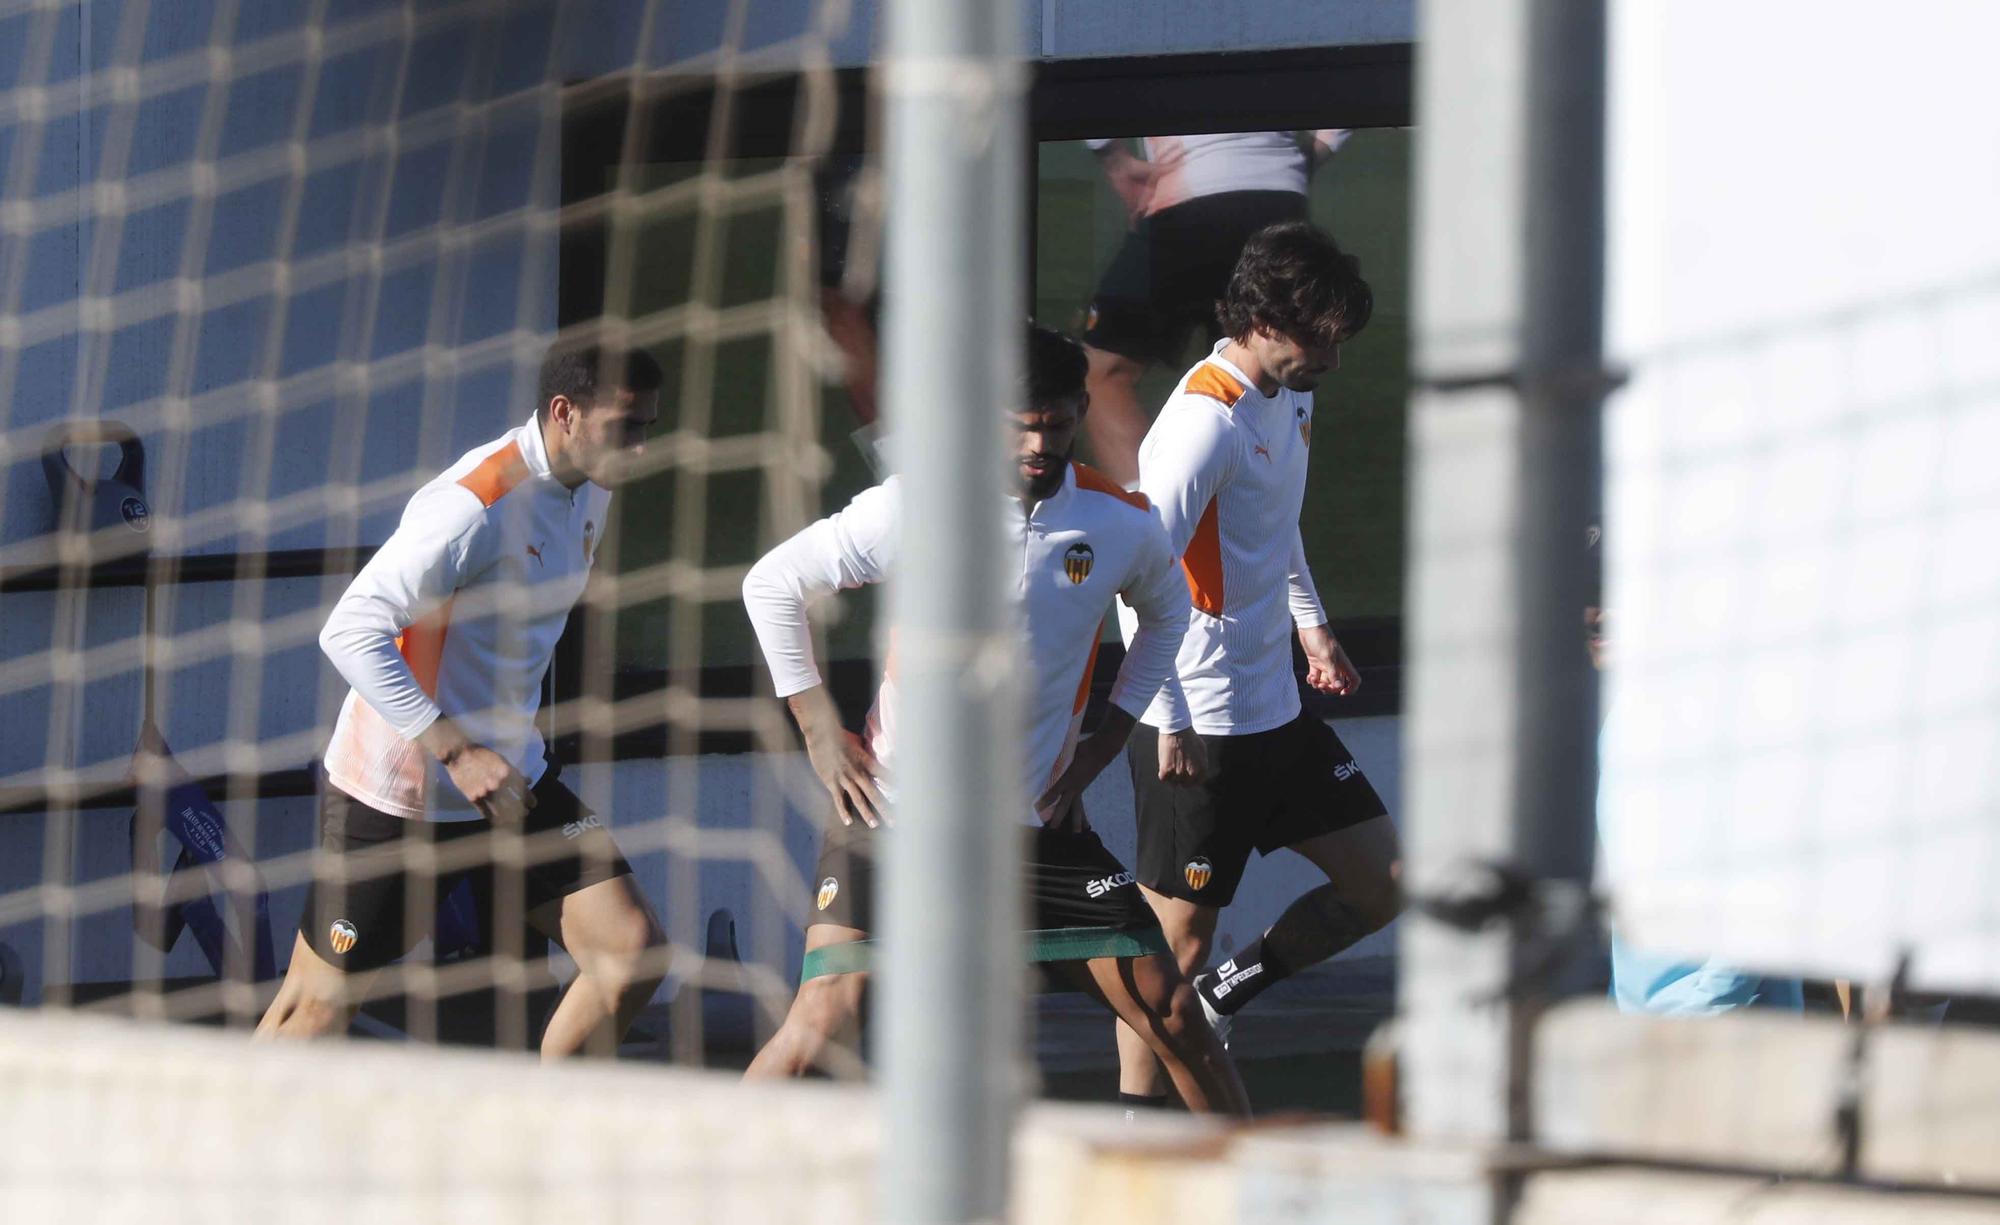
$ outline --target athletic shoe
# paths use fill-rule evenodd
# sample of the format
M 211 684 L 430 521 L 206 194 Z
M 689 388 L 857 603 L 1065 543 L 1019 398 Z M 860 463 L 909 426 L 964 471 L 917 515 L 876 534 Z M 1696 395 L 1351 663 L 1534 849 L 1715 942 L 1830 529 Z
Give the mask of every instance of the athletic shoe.
M 1192 984 L 1203 1011 L 1212 1029 L 1225 1050 L 1229 1048 L 1233 1017 L 1219 1012 L 1211 1004 L 1206 988 L 1216 982 L 1216 975 L 1211 971 L 1202 971 L 1194 977 Z

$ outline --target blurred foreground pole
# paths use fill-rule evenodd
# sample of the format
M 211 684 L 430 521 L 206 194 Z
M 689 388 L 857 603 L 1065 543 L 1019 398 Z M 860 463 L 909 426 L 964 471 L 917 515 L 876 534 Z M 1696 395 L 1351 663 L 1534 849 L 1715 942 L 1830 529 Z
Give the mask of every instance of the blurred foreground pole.
M 1584 651 L 1582 609 L 1590 602 L 1584 531 L 1598 504 L 1602 318 L 1605 8 L 1603 0 L 1435 0 L 1420 7 L 1411 540 L 1407 601 L 1410 656 L 1405 731 L 1408 879 L 1413 898 L 1479 898 L 1493 887 L 1480 864 L 1507 864 L 1542 880 L 1589 881 L 1593 843 L 1595 683 Z M 1402 1076 L 1406 1126 L 1416 1140 L 1493 1142 L 1525 1137 L 1528 1036 L 1537 984 L 1518 975 L 1532 946 L 1527 923 L 1498 921 L 1467 931 L 1418 912 L 1407 922 L 1401 947 Z
M 1009 1137 L 1019 1089 L 1022 979 L 1019 897 L 1019 713 L 1013 678 L 1019 659 L 1001 531 L 1003 398 L 1014 396 L 1025 320 L 1022 74 L 1018 7 L 984 0 L 898 0 L 889 6 L 884 87 L 887 105 L 886 421 L 904 491 L 902 536 L 882 657 L 894 660 L 897 825 L 886 845 L 879 1022 L 873 1046 L 884 1096 L 883 1219 L 895 1225 L 996 1221 L 1004 1217 Z

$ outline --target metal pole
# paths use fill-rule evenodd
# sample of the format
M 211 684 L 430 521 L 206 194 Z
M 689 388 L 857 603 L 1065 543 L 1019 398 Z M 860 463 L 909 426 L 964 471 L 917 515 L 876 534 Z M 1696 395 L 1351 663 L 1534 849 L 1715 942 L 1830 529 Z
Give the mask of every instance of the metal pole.
M 1583 648 L 1582 609 L 1588 601 L 1584 530 L 1598 502 L 1601 359 L 1605 0 L 1439 0 L 1423 6 L 1420 67 L 1413 480 L 1408 626 L 1412 646 L 1406 723 L 1407 871 L 1413 897 L 1474 896 L 1493 885 L 1480 863 L 1504 864 L 1538 881 L 1589 882 L 1593 841 L 1595 686 Z M 1528 1138 L 1529 1039 L 1540 986 L 1521 977 L 1535 934 L 1530 916 L 1516 912 L 1478 930 L 1462 930 L 1419 912 L 1406 927 L 1402 949 L 1403 1068 L 1409 1130 L 1421 1138 L 1495 1143 Z
M 1005 1215 L 1009 1139 L 1020 1083 L 1021 979 L 1018 814 L 1027 808 L 1019 776 L 1019 704 L 1012 682 L 1019 656 L 1002 530 L 1003 404 L 1016 389 L 1024 317 L 1023 109 L 1018 6 L 979 0 L 902 0 L 889 6 L 884 87 L 887 104 L 885 415 L 903 490 L 903 533 L 891 591 L 888 657 L 896 691 L 895 829 L 886 842 L 880 1022 L 874 1039 L 884 1107 L 883 1219 L 898 1225 L 998 1221 Z
M 1601 510 L 1602 458 L 1601 407 L 1610 379 L 1603 363 L 1607 0 L 1539 0 L 1532 12 L 1530 35 L 1527 267 L 1521 343 L 1524 493 L 1522 622 L 1519 645 L 1529 682 L 1520 690 L 1523 776 L 1513 806 L 1525 863 L 1542 878 L 1590 883 L 1595 845 L 1597 679 L 1583 645 L 1582 609 L 1594 600 L 1584 534 Z

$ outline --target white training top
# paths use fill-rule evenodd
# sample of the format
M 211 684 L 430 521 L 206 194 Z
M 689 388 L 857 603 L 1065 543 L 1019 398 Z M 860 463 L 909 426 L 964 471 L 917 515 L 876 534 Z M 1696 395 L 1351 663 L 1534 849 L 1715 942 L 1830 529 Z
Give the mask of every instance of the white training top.
M 1266 398 L 1240 370 L 1220 356 L 1227 339 L 1181 379 L 1139 448 L 1140 489 L 1155 507 L 1180 558 L 1192 600 L 1189 629 L 1181 645 L 1175 673 L 1195 730 L 1203 735 L 1245 735 L 1282 726 L 1301 712 L 1290 648 L 1294 630 L 1327 622 L 1305 560 L 1298 526 L 1306 480 L 1314 397 L 1284 388 Z M 1166 731 L 1186 726 L 1173 701 L 1170 686 L 1148 711 L 1144 722 Z
M 1199 197 L 1231 191 L 1284 191 L 1305 194 L 1311 164 L 1295 130 L 1144 137 L 1147 161 L 1159 171 L 1147 209 L 1148 215 Z M 1349 137 L 1348 129 L 1323 129 L 1309 133 L 1314 142 L 1335 150 Z M 1114 143 L 1109 139 L 1092 139 L 1085 143 L 1096 152 Z
M 533 784 L 545 770 L 543 739 L 535 723 L 541 684 L 570 611 L 584 588 L 610 505 L 610 492 L 588 481 L 573 491 L 554 478 L 538 422 L 529 422 L 466 454 L 412 497 L 395 532 L 357 575 L 331 612 L 319 644 L 350 685 L 324 759 L 330 784 L 370 807 L 411 819 L 468 820 L 479 816 L 414 738 L 446 712 L 473 741 L 502 755 Z
M 1028 648 L 1028 713 L 1024 783 L 1032 800 L 1068 766 L 1079 734 L 1101 630 L 1118 596 L 1131 607 L 1136 628 L 1110 697 L 1114 704 L 1138 717 L 1169 676 L 1187 619 L 1188 595 L 1160 525 L 1139 499 L 1088 468 L 1072 464 L 1059 491 L 1022 516 L 1018 500 L 1006 499 L 1005 518 L 1013 554 L 1021 559 L 1020 588 Z M 894 561 L 901 482 L 893 478 L 858 495 L 845 509 L 804 529 L 763 557 L 744 580 L 744 600 L 780 698 L 820 685 L 806 613 L 808 603 L 830 592 L 883 581 Z M 889 660 L 866 734 L 877 759 L 888 772 L 894 747 L 894 659 Z M 1024 821 L 1040 824 L 1031 811 Z

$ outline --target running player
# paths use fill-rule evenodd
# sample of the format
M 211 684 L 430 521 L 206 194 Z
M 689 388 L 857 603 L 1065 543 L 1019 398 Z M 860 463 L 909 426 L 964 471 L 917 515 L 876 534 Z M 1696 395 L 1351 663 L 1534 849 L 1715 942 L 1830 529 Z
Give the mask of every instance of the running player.
M 525 424 L 466 454 L 412 497 L 399 526 L 339 599 L 320 636 L 321 645 L 350 686 L 328 748 L 320 849 L 288 971 L 258 1033 L 301 1038 L 345 1030 L 376 973 L 422 939 L 438 901 L 468 875 L 569 952 L 579 968 L 541 1038 L 545 1058 L 613 1046 L 664 973 L 664 940 L 607 828 L 562 784 L 535 722 L 542 682 L 571 608 L 583 592 L 607 520 L 611 489 L 632 471 L 656 414 L 661 370 L 646 353 L 559 341 L 541 367 L 538 409 Z
M 1029 687 L 1026 774 L 1037 809 L 1020 817 L 1029 826 L 1027 868 L 1036 939 L 1031 955 L 1113 1010 L 1161 1061 L 1190 1109 L 1246 1113 L 1244 1091 L 1125 869 L 1091 831 L 1079 802 L 1086 786 L 1122 749 L 1140 713 L 1169 674 L 1187 619 L 1187 593 L 1158 523 L 1139 499 L 1069 460 L 1086 406 L 1086 360 L 1078 344 L 1046 328 L 1029 329 L 1027 407 L 1013 414 L 1019 444 L 1014 509 L 1006 515 L 1014 556 L 1020 557 Z M 901 485 L 893 477 L 774 549 L 754 567 L 744 583 L 744 598 L 775 682 L 800 723 L 810 759 L 833 799 L 841 824 L 830 828 L 819 859 L 803 983 L 782 1027 L 749 1066 L 750 1078 L 804 1074 L 858 1018 L 867 978 L 862 944 L 873 929 L 874 860 L 888 808 L 883 801 L 894 732 L 893 676 L 885 680 L 864 739 L 844 730 L 812 659 L 807 603 L 834 590 L 883 581 L 893 564 Z M 1101 729 L 1078 740 L 1100 632 L 1118 596 L 1134 609 L 1136 628 Z M 1186 755 L 1200 752 L 1191 735 L 1178 747 Z
M 1178 367 L 1192 332 L 1216 340 L 1214 310 L 1247 239 L 1268 224 L 1306 217 L 1308 176 L 1346 141 L 1347 130 L 1330 129 L 1311 132 L 1277 131 L 1146 137 L 1144 159 L 1135 156 L 1125 140 L 1087 141 L 1132 219 L 1132 228 L 1106 268 L 1087 310 L 1083 339 L 1090 358 L 1093 407 L 1086 428 L 1094 464 L 1128 489 L 1138 477 L 1137 451 L 1147 427 L 1137 383 L 1150 364 Z
M 1398 838 L 1380 799 L 1332 728 L 1303 711 L 1290 654 L 1294 634 L 1305 651 L 1308 685 L 1327 694 L 1353 693 L 1360 678 L 1329 629 L 1306 562 L 1298 526 L 1313 430 L 1313 389 L 1338 363 L 1340 346 L 1367 323 L 1373 299 L 1354 259 L 1302 220 L 1267 227 L 1248 241 L 1218 309 L 1226 337 L 1184 377 L 1146 436 L 1140 452 L 1140 488 L 1157 508 L 1184 569 L 1193 607 L 1175 672 L 1128 748 L 1137 806 L 1139 878 L 1185 973 L 1218 1019 L 1232 1014 L 1273 983 L 1325 959 L 1386 924 L 1399 911 Z M 1266 853 L 1292 848 L 1324 872 L 1328 881 L 1293 902 L 1269 931 L 1217 968 L 1197 974 L 1206 963 L 1219 911 L 1233 900 L 1251 850 Z M 1121 1030 L 1122 1089 L 1129 1095 L 1160 1093 L 1149 1050 Z M 1164 787 L 1190 722 L 1206 749 L 1210 772 L 1197 787 Z

